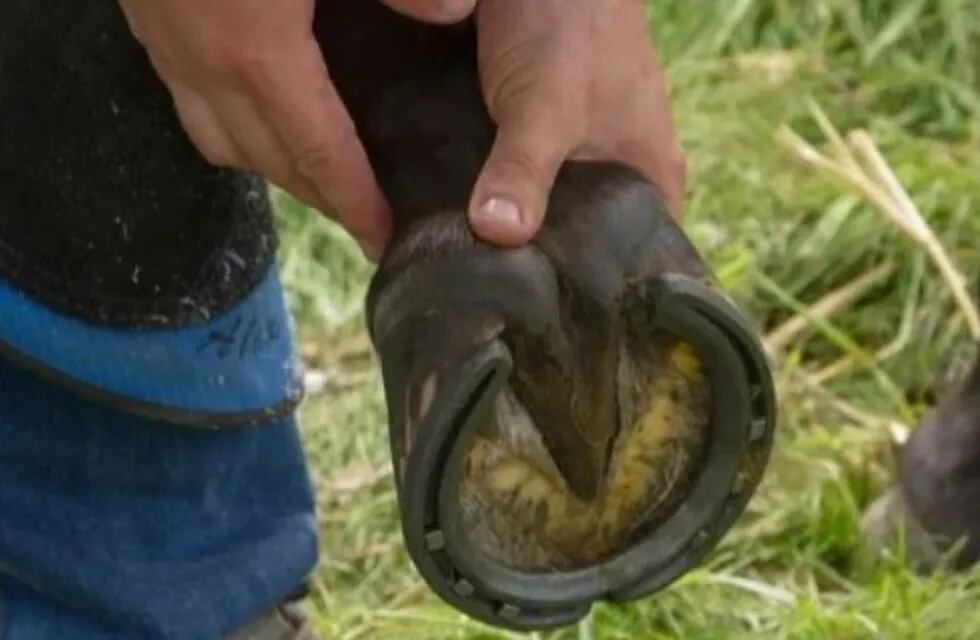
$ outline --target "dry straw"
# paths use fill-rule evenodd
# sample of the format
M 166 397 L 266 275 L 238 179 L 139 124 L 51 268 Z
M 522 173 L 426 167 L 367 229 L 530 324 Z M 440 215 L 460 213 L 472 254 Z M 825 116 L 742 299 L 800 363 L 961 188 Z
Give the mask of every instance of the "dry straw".
M 973 338 L 980 341 L 980 312 L 970 295 L 966 279 L 958 269 L 885 159 L 872 138 L 865 130 L 857 129 L 843 137 L 816 105 L 811 105 L 812 114 L 828 140 L 829 153 L 822 153 L 785 124 L 776 134 L 777 141 L 805 164 L 839 181 L 873 205 L 892 225 L 925 251 L 937 268 L 952 294 Z

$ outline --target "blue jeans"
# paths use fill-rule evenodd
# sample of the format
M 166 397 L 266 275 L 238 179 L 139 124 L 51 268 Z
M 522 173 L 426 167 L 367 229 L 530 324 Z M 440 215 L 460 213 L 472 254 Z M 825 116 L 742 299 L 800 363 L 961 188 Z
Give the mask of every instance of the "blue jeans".
M 149 638 L 212 639 L 249 621 L 297 588 L 316 561 L 316 538 L 312 499 L 295 422 L 290 418 L 251 428 L 200 431 L 147 421 L 95 405 L 0 362 L 0 639 L 13 640 Z
M 0 640 L 213 639 L 243 626 L 297 590 L 316 562 L 317 544 L 314 504 L 295 418 L 269 419 L 263 424 L 215 429 L 179 426 L 97 402 L 0 358 Z M 119 395 L 140 392 L 157 404 L 167 399 L 204 409 L 214 406 L 250 408 L 288 394 L 283 358 L 288 351 L 288 327 L 259 342 L 231 331 L 237 348 L 212 348 L 208 336 L 228 334 L 222 327 L 245 327 L 238 317 L 262 317 L 264 326 L 287 325 L 276 274 L 272 274 L 252 296 L 209 325 L 190 331 L 124 335 L 57 317 L 7 288 L 0 304 L 0 339 L 45 358 L 46 366 L 72 372 Z M 52 340 L 63 345 L 51 353 L 42 353 Z M 264 380 L 283 387 L 277 394 Z M 160 344 L 147 346 L 147 334 Z

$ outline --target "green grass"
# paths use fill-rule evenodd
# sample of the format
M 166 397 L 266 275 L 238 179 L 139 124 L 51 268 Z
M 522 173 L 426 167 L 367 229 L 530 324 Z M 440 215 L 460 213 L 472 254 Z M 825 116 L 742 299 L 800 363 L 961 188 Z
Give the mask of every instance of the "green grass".
M 666 59 L 678 123 L 692 166 L 685 226 L 723 284 L 764 331 L 885 259 L 896 264 L 896 275 L 854 306 L 799 339 L 780 364 L 781 423 L 771 469 L 746 515 L 703 566 L 657 596 L 626 607 L 599 606 L 590 624 L 540 638 L 885 638 L 964 639 L 980 637 L 980 574 L 915 576 L 903 567 L 901 547 L 871 559 L 860 550 L 859 520 L 862 510 L 893 478 L 894 450 L 884 426 L 849 420 L 833 407 L 842 400 L 880 418 L 911 421 L 930 409 L 937 370 L 962 369 L 971 345 L 948 292 L 929 262 L 862 202 L 834 184 L 796 165 L 772 139 L 777 126 L 786 122 L 813 141 L 820 137 L 806 105 L 815 101 L 841 130 L 861 126 L 872 134 L 957 263 L 974 280 L 980 271 L 980 48 L 980 2 L 970 0 L 651 0 L 650 19 Z M 391 478 L 383 473 L 388 459 L 384 408 L 375 366 L 363 332 L 362 299 L 370 269 L 339 231 L 280 197 L 284 271 L 305 357 L 328 377 L 325 389 L 304 403 L 302 423 L 320 496 L 323 556 L 313 600 L 325 638 L 499 638 L 520 637 L 480 626 L 442 605 L 420 585 L 402 547 Z M 872 352 L 891 341 L 904 321 L 911 339 L 875 373 L 859 370 L 833 381 L 819 394 L 795 384 L 793 372 L 834 362 L 847 344 Z

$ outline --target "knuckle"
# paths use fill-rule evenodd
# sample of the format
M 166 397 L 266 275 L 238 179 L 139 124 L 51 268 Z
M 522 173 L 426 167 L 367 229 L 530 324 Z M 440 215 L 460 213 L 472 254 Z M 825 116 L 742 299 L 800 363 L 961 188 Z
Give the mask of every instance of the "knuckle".
M 530 95 L 540 94 L 542 87 L 547 85 L 547 71 L 552 71 L 552 66 L 544 55 L 548 50 L 543 36 L 523 39 L 498 48 L 489 54 L 485 63 L 486 93 L 486 101 L 492 113 L 499 113 L 520 104 Z
M 292 155 L 294 168 L 302 176 L 320 185 L 329 180 L 336 173 L 343 158 L 350 158 L 354 157 L 358 142 L 356 131 L 351 127 L 343 126 L 338 129 L 329 133 L 329 137 L 325 136 L 313 139 L 308 143 L 295 149 Z
M 215 65 L 212 69 L 218 78 L 222 78 L 253 90 L 260 89 L 268 84 L 269 76 L 264 61 L 255 55 L 240 51 L 227 51 L 216 56 Z
M 334 164 L 333 155 L 329 147 L 321 145 L 304 147 L 296 152 L 293 159 L 295 170 L 303 177 L 321 182 L 324 175 L 329 175 L 333 172 Z
M 318 185 L 330 187 L 333 182 L 332 178 L 337 168 L 337 154 L 332 146 L 328 144 L 319 144 L 302 147 L 296 150 L 293 156 L 293 168 L 296 173 L 306 179 Z
M 547 179 L 546 171 L 540 159 L 526 149 L 513 149 L 498 161 L 498 169 L 504 176 L 515 178 L 537 184 Z
M 220 77 L 229 74 L 231 69 L 235 67 L 236 63 L 236 55 L 233 49 L 223 44 L 219 39 L 211 43 L 197 52 L 197 62 L 203 72 L 209 76 L 214 77 Z
M 197 62 L 202 73 L 210 80 L 225 83 L 236 83 L 254 87 L 262 82 L 268 77 L 261 59 L 243 47 L 215 38 L 197 54 Z

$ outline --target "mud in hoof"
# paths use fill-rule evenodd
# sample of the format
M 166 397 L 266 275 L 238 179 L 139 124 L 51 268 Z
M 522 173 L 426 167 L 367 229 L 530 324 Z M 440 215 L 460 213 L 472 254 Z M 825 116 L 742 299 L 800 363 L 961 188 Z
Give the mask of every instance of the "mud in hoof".
M 508 389 L 498 398 L 492 420 L 481 429 L 470 449 L 460 489 L 461 518 L 474 546 L 508 567 L 525 571 L 573 570 L 608 560 L 669 517 L 683 499 L 699 469 L 709 435 L 710 394 L 700 360 L 692 348 L 664 333 L 652 333 L 639 322 L 626 321 L 618 352 L 614 397 L 607 398 L 619 424 L 608 452 L 607 470 L 593 498 L 582 498 L 573 491 L 555 463 L 539 431 L 513 391 Z

